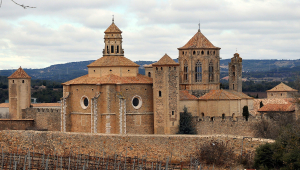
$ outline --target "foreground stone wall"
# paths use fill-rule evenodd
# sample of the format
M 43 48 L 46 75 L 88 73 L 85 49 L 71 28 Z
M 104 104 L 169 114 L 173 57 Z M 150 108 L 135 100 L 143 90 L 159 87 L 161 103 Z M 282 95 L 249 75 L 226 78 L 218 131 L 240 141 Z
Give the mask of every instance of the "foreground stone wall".
M 13 151 L 17 149 L 23 148 L 32 150 L 33 146 L 35 152 L 44 153 L 53 153 L 55 151 L 56 154 L 67 154 L 71 151 L 76 154 L 80 153 L 100 156 L 104 152 L 108 155 L 113 156 L 115 153 L 125 155 L 127 147 L 127 156 L 131 157 L 139 155 L 140 156 L 147 155 L 148 158 L 153 160 L 166 158 L 172 154 L 172 160 L 177 161 L 189 161 L 191 154 L 195 154 L 195 152 L 202 144 L 209 143 L 213 141 L 225 142 L 228 146 L 233 147 L 235 152 L 239 154 L 243 145 L 243 150 L 254 151 L 256 147 L 267 142 L 271 143 L 275 141 L 271 140 L 254 138 L 244 138 L 240 136 L 210 135 L 140 135 L 123 135 L 101 134 L 82 133 L 38 131 L 12 131 L 6 130 L 4 131 L 0 131 L 0 146 L 5 151 Z

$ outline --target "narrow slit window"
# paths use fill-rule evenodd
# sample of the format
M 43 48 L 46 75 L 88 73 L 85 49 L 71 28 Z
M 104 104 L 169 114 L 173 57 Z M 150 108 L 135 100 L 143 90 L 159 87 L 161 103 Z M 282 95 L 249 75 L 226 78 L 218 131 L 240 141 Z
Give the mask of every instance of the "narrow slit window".
M 111 49 L 111 53 L 114 53 L 114 46 L 112 44 Z
M 162 92 L 160 90 L 159 92 L 159 97 L 163 96 L 162 95 Z
M 119 45 L 117 45 L 117 53 L 119 53 Z

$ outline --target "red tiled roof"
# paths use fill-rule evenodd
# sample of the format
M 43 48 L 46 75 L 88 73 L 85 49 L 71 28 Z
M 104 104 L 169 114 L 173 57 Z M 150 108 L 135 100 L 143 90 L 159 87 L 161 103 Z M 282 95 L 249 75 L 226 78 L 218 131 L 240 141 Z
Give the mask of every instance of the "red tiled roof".
M 104 56 L 100 58 L 87 66 L 88 67 L 100 67 L 98 66 L 105 67 L 111 67 L 124 66 L 135 67 L 139 67 L 139 65 L 130 60 L 123 56 Z
M 21 67 L 17 70 L 10 76 L 7 78 L 12 78 L 16 79 L 21 78 L 31 78 Z
M 59 107 L 62 105 L 59 103 L 32 103 L 31 105 L 34 107 Z
M 199 98 L 199 100 L 232 100 L 241 99 L 241 98 L 227 91 L 223 90 L 210 90 L 209 92 Z
M 195 96 L 191 94 L 186 90 L 180 90 L 179 94 L 180 96 L 180 100 L 196 100 L 199 99 Z
M 1 103 L 0 106 L 0 108 L 8 108 L 9 107 L 9 103 Z
M 276 112 L 281 111 L 287 112 L 290 111 L 295 111 L 295 105 L 293 103 L 289 103 L 287 104 L 268 104 L 264 106 L 259 109 L 258 108 L 258 112 L 271 112 L 278 111 Z
M 152 66 L 152 64 L 147 64 L 149 65 L 146 64 L 142 66 L 145 68 L 151 68 Z
M 249 96 L 242 92 L 238 92 L 233 90 L 225 90 L 228 91 L 230 93 L 231 93 L 241 98 L 242 99 L 253 99 L 253 98 Z
M 196 48 L 220 48 L 215 46 L 201 33 L 198 29 L 198 31 L 184 46 L 178 49 Z
M 114 23 L 114 21 L 106 30 L 104 33 L 122 33 L 122 32 Z
M 115 75 L 112 74 L 108 75 L 100 77 L 90 77 L 87 75 L 82 76 L 64 83 L 63 84 L 63 85 L 76 84 L 151 84 L 153 83 L 153 79 L 147 76 L 139 74 L 136 75 L 138 76 L 128 77 L 122 77 Z
M 299 90 L 296 90 L 288 86 L 281 82 L 280 84 L 269 90 L 266 91 L 269 92 L 274 92 L 279 91 L 283 92 L 284 91 L 294 91 L 295 92 Z
M 180 64 L 176 62 L 172 59 L 166 54 L 157 62 L 152 64 L 152 66 L 165 65 L 176 65 L 176 66 Z

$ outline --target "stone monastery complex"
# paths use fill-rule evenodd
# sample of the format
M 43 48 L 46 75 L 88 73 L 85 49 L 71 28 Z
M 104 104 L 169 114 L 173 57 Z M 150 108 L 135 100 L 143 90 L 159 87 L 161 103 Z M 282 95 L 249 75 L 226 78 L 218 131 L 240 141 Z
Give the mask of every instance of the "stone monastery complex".
M 184 107 L 199 121 L 222 119 L 237 121 L 242 115 L 243 106 L 248 106 L 250 113 L 254 115 L 276 109 L 276 107 L 280 107 L 286 111 L 295 111 L 295 106 L 292 106 L 288 99 L 297 91 L 287 86 L 283 83 L 268 91 L 268 100 L 264 101 L 265 106 L 260 109 L 256 106 L 260 103 L 242 92 L 242 59 L 238 53 L 234 54 L 229 65 L 229 90 L 220 89 L 220 48 L 215 46 L 198 30 L 194 36 L 184 45 L 178 49 L 179 57 L 177 63 L 165 53 L 159 61 L 150 65 L 145 65 L 145 76 L 138 73 L 139 65 L 126 58 L 122 46 L 122 32 L 114 22 L 105 30 L 104 38 L 105 44 L 102 57 L 88 65 L 88 74 L 63 83 L 63 95 L 60 108 L 52 116 L 57 115 L 56 118 L 47 118 L 47 121 L 51 119 L 60 131 L 65 132 L 107 133 L 118 134 L 175 134 L 178 130 L 180 115 Z M 27 116 L 33 113 L 30 99 L 30 77 L 20 68 L 9 77 L 9 112 L 12 119 L 35 119 L 35 124 L 39 125 L 38 112 L 33 117 Z M 282 98 L 283 102 L 275 103 L 277 98 Z M 276 105 L 271 107 L 272 103 Z

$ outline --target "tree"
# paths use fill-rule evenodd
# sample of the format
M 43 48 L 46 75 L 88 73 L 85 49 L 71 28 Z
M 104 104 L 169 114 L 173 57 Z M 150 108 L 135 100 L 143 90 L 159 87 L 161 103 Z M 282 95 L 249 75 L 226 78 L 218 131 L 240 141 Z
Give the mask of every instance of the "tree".
M 243 109 L 243 113 L 241 114 L 245 117 L 246 121 L 248 121 L 249 115 L 249 113 L 248 106 L 244 106 Z
M 183 113 L 180 113 L 180 119 L 179 130 L 177 134 L 197 134 L 194 125 L 193 127 L 192 117 L 191 113 L 188 113 L 188 111 L 186 107 L 184 105 Z
M 261 100 L 260 103 L 260 108 L 264 106 Z

